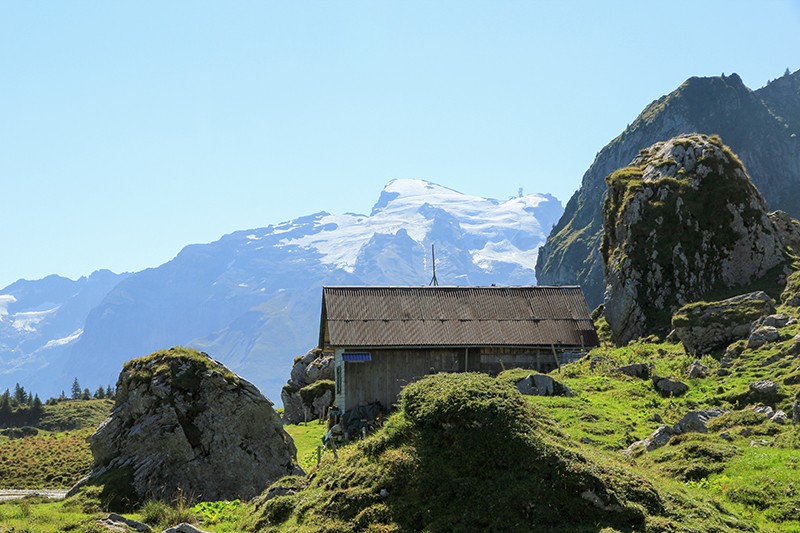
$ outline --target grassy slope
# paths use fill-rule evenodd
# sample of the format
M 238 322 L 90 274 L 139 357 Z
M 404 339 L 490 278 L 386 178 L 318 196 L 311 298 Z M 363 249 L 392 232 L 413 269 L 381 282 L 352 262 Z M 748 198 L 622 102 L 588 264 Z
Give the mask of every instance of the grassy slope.
M 759 531 L 800 531 L 800 431 L 790 424 L 782 426 L 753 416 L 745 408 L 754 401 L 747 396 L 749 382 L 770 378 L 781 385 L 782 392 L 772 406 L 791 414 L 791 402 L 800 389 L 800 385 L 784 383 L 785 377 L 800 373 L 800 356 L 783 355 L 800 325 L 781 328 L 781 339 L 756 350 L 746 350 L 730 365 L 731 375 L 720 377 L 713 373 L 720 363 L 708 355 L 701 360 L 713 371 L 707 379 L 683 380 L 687 366 L 695 359 L 686 355 L 680 345 L 636 343 L 623 348 L 596 349 L 584 360 L 567 366 L 552 375 L 573 390 L 574 397 L 528 397 L 524 398 L 541 416 L 541 420 L 551 419 L 555 432 L 549 445 L 562 446 L 591 464 L 626 472 L 620 479 L 646 479 L 658 491 L 665 509 L 646 518 L 647 530 L 670 530 L 723 531 L 741 527 Z M 403 476 L 420 464 L 420 444 L 397 440 L 408 422 L 397 421 L 364 443 L 344 448 L 338 464 L 326 455 L 319 470 L 314 469 L 316 450 L 325 427 L 316 423 L 285 427 L 296 441 L 300 460 L 311 473 L 302 506 L 305 519 L 300 519 L 294 504 L 281 509 L 272 504 L 273 518 L 287 518 L 274 528 L 262 523 L 264 530 L 287 531 L 316 531 L 346 526 L 347 521 L 324 513 L 361 509 L 351 520 L 384 524 L 383 530 L 402 529 L 383 506 L 368 505 L 359 509 L 358 502 L 374 502 L 374 483 L 385 482 L 389 475 Z M 0 479 L 26 480 L 16 486 L 69 486 L 72 481 L 46 482 L 48 475 L 71 467 L 56 466 L 56 456 L 71 464 L 60 450 L 62 441 L 76 440 L 68 449 L 79 450 L 90 429 L 64 433 L 41 432 L 39 436 L 14 441 L 0 437 L 0 457 L 17 457 L 18 461 L 0 461 Z M 31 531 L 91 530 L 92 508 L 79 502 L 43 503 L 0 503 L 0 533 L 27 528 Z M 708 435 L 695 434 L 674 438 L 665 448 L 633 457 L 620 453 L 632 442 L 644 438 L 659 426 L 658 417 L 668 424 L 676 423 L 688 411 L 716 405 L 734 412 L 714 422 Z M 652 363 L 657 375 L 678 377 L 690 385 L 689 393 L 679 399 L 658 396 L 649 380 L 640 380 L 615 373 L 616 366 L 636 362 Z M 85 416 L 72 411 L 82 408 L 91 425 L 103 419 L 111 403 L 101 409 L 102 403 L 66 402 L 54 407 L 46 419 L 65 423 Z M 243 506 L 207 528 L 223 532 L 251 531 L 246 514 L 265 511 L 263 501 L 260 507 Z M 501 376 L 501 380 L 513 382 L 513 371 Z M 384 447 L 370 458 L 369 449 Z M 726 441 L 719 436 L 724 430 L 732 440 Z M 41 469 L 41 462 L 54 466 Z M 587 531 L 600 530 L 587 524 Z
M 38 435 L 17 439 L 0 436 L 0 482 L 2 488 L 27 489 L 39 488 L 58 489 L 69 488 L 87 473 L 91 464 L 91 454 L 87 439 L 98 425 L 107 417 L 113 405 L 112 400 L 89 400 L 87 401 L 65 401 L 52 405 L 45 405 L 43 415 L 40 421 Z
M 707 495 L 761 531 L 800 531 L 800 428 L 790 424 L 780 425 L 753 414 L 746 409 L 762 402 L 747 395 L 749 383 L 769 378 L 781 386 L 780 396 L 768 404 L 791 415 L 791 404 L 800 386 L 783 384 L 785 377 L 800 371 L 800 357 L 790 355 L 778 356 L 792 344 L 791 338 L 800 331 L 800 324 L 782 328 L 780 341 L 754 350 L 746 350 L 732 362 L 731 375 L 690 380 L 683 378 L 687 367 L 694 359 L 685 354 L 680 345 L 639 343 L 623 348 L 594 350 L 590 357 L 598 357 L 593 368 L 587 359 L 552 374 L 575 392 L 575 397 L 529 397 L 528 402 L 547 409 L 562 429 L 576 441 L 585 440 L 584 449 L 594 448 L 597 453 L 616 452 L 647 436 L 660 425 L 657 416 L 671 426 L 689 411 L 709 407 L 722 407 L 734 413 L 710 425 L 709 435 L 694 434 L 673 438 L 669 445 L 650 453 L 626 459 L 637 470 L 656 477 L 659 487 L 679 483 L 688 494 L 699 493 Z M 655 392 L 651 383 L 615 373 L 614 367 L 634 362 L 654 363 L 658 375 L 678 377 L 691 386 L 689 392 L 681 398 L 663 398 Z M 714 370 L 720 366 L 717 360 L 707 356 L 701 361 Z M 722 439 L 719 434 L 725 431 L 731 442 Z

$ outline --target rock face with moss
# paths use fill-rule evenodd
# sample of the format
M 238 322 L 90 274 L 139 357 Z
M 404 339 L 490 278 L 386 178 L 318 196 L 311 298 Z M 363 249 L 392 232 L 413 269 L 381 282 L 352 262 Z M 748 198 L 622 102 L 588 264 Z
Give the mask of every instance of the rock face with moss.
M 772 299 L 763 292 L 759 291 L 733 297 L 725 300 L 712 302 L 694 302 L 681 307 L 672 318 L 672 325 L 676 334 L 689 354 L 697 355 L 706 354 L 723 349 L 736 340 L 749 336 L 753 322 L 776 311 Z
M 607 178 L 608 191 L 604 206 L 604 236 L 601 251 L 604 259 L 606 283 L 604 313 L 616 342 L 625 343 L 654 330 L 668 330 L 670 317 L 678 307 L 700 299 L 711 292 L 745 286 L 770 274 L 777 279 L 783 272 L 769 272 L 785 263 L 786 250 L 768 213 L 765 201 L 750 181 L 740 160 L 716 136 L 684 135 L 659 143 L 641 151 L 628 167 L 616 171 Z
M 295 359 L 288 382 L 281 391 L 281 397 L 284 407 L 283 419 L 286 423 L 295 424 L 319 418 L 324 415 L 326 408 L 332 405 L 335 393 L 333 366 L 333 355 L 325 354 L 319 349 L 312 349 L 306 354 Z
M 738 75 L 690 78 L 674 91 L 657 99 L 647 106 L 629 126 L 600 151 L 584 175 L 581 186 L 566 205 L 564 214 L 551 232 L 545 245 L 540 249 L 536 267 L 537 283 L 547 285 L 580 284 L 591 308 L 602 303 L 605 284 L 601 256 L 599 252 L 603 231 L 602 198 L 606 191 L 605 176 L 627 164 L 642 149 L 680 134 L 696 132 L 719 135 L 743 160 L 754 182 L 773 209 L 780 209 L 795 217 L 800 217 L 800 195 L 796 193 L 800 182 L 800 91 L 800 70 L 772 81 L 763 88 L 753 91 L 746 87 Z
M 298 471 L 295 447 L 268 399 L 253 385 L 237 376 L 205 354 L 184 348 L 175 348 L 125 363 L 117 383 L 116 403 L 111 415 L 89 439 L 94 461 L 91 474 L 79 484 L 104 484 L 106 501 L 122 507 L 151 498 L 171 501 L 179 490 L 185 497 L 209 501 L 253 498 L 276 479 Z

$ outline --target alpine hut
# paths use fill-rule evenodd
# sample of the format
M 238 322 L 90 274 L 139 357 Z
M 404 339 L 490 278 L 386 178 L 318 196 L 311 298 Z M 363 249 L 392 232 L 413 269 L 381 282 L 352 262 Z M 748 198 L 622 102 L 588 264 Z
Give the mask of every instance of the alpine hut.
M 462 287 L 429 286 L 417 287 L 372 287 L 338 286 L 323 288 L 319 340 L 319 347 L 325 352 L 334 353 L 336 404 L 341 411 L 377 401 L 387 407 L 396 403 L 399 392 L 407 384 L 429 373 L 477 371 L 495 374 L 507 368 L 527 368 L 545 372 L 576 358 L 587 349 L 599 343 L 581 288 L 576 286 Z

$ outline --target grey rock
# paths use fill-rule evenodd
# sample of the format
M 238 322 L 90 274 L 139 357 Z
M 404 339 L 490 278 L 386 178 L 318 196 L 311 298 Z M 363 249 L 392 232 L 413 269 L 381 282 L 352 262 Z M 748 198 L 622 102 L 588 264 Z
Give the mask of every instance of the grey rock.
M 109 471 L 124 475 L 131 471 L 129 482 L 138 497 L 171 500 L 177 491 L 210 501 L 254 498 L 272 482 L 283 476 L 301 472 L 296 462 L 296 450 L 272 404 L 257 388 L 206 355 L 187 349 L 175 348 L 132 361 L 125 365 L 118 380 L 115 404 L 110 416 L 89 439 L 94 462 L 90 475 L 72 489 L 73 494 L 86 482 Z
M 695 432 L 705 433 L 708 431 L 706 425 L 708 421 L 727 412 L 726 410 L 717 408 L 710 408 L 697 411 L 692 411 L 688 413 L 674 426 L 674 430 L 678 433 Z
M 99 524 L 113 531 L 128 531 L 133 530 L 142 533 L 152 533 L 152 529 L 146 524 L 127 518 L 115 513 L 111 513 L 104 519 L 99 521 Z
M 719 437 L 723 439 L 723 440 L 730 441 L 734 440 L 732 436 L 727 432 L 721 432 L 719 435 Z
M 642 449 L 649 452 L 661 447 L 667 444 L 671 438 L 679 433 L 674 430 L 674 428 L 667 425 L 661 425 L 648 437 L 640 441 L 638 441 L 630 445 L 623 453 L 630 454 L 634 453 L 638 449 Z
M 800 252 L 800 222 L 792 217 L 784 211 L 777 210 L 768 214 L 777 230 L 779 238 L 785 247 L 791 249 L 796 253 Z
M 752 322 L 760 317 L 774 312 L 773 300 L 764 292 L 758 291 L 715 302 L 686 305 L 673 316 L 673 325 L 687 352 L 696 355 L 706 354 L 727 347 L 726 355 L 732 358 L 737 357 L 745 347 L 740 345 L 729 346 L 734 340 L 748 338 Z
M 748 339 L 747 348 L 752 349 L 760 347 L 767 343 L 776 341 L 779 338 L 780 334 L 777 328 L 772 326 L 759 326 L 754 330 L 753 330 Z
M 774 422 L 782 425 L 788 422 L 788 418 L 787 414 L 783 411 L 781 410 L 777 410 L 770 419 L 770 420 Z
M 180 524 L 166 529 L 161 533 L 209 533 L 194 526 L 185 522 Z
M 666 378 L 654 377 L 653 380 L 654 385 L 657 391 L 663 395 L 668 396 L 679 396 L 687 392 L 689 388 L 686 384 L 680 381 Z
M 796 334 L 791 340 L 785 348 L 780 352 L 786 355 L 800 355 L 800 334 Z
M 652 371 L 652 365 L 640 363 L 636 363 L 634 364 L 624 365 L 614 369 L 618 372 L 628 376 L 643 379 L 649 379 Z
M 772 397 L 776 395 L 779 389 L 778 384 L 771 380 L 761 380 L 763 381 L 754 382 L 749 384 L 749 389 L 752 394 L 757 397 Z
M 689 379 L 704 378 L 708 376 L 709 372 L 709 368 L 698 361 L 694 361 L 694 362 L 690 364 L 687 370 L 687 378 Z
M 729 370 L 725 368 L 719 368 L 716 372 L 717 375 L 722 377 L 730 375 L 732 372 Z
M 777 328 L 782 328 L 788 325 L 792 318 L 790 315 L 783 313 L 779 313 L 770 315 L 760 318 L 753 322 L 751 327 L 751 331 L 755 331 L 759 326 L 767 326 Z
M 773 408 L 769 406 L 759 405 L 760 406 L 755 406 L 751 409 L 755 412 L 764 415 L 765 418 L 769 419 L 773 416 L 775 412 Z
M 517 388 L 523 395 L 551 396 L 555 395 L 564 396 L 573 396 L 568 387 L 558 382 L 548 375 L 538 374 L 531 374 L 516 383 Z

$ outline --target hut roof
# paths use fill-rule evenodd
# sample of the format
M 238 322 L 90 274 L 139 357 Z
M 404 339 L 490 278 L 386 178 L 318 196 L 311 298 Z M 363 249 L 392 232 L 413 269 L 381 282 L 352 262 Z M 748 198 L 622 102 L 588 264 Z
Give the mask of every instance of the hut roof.
M 541 286 L 507 287 L 354 287 L 323 287 L 320 329 L 320 347 L 331 346 L 346 347 L 465 346 L 594 346 L 599 342 L 580 286 L 545 287 Z

